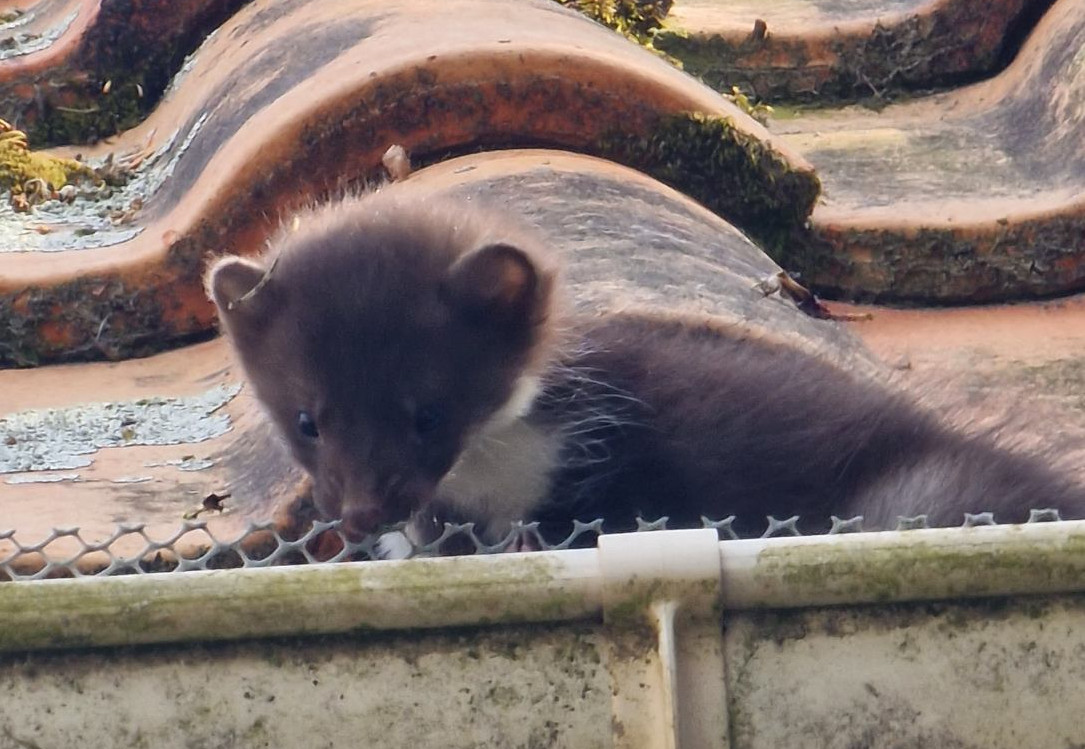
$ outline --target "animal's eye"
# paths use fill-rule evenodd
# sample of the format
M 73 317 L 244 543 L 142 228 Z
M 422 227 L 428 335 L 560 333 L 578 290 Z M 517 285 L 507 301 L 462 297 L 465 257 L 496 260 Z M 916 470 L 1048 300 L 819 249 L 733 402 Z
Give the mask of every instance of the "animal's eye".
M 439 429 L 444 422 L 444 415 L 442 409 L 438 406 L 430 404 L 419 408 L 415 413 L 414 420 L 414 426 L 417 434 L 421 436 L 426 436 Z
M 313 418 L 308 412 L 300 411 L 297 417 L 297 428 L 299 433 L 308 439 L 316 439 L 319 435 L 319 431 Z

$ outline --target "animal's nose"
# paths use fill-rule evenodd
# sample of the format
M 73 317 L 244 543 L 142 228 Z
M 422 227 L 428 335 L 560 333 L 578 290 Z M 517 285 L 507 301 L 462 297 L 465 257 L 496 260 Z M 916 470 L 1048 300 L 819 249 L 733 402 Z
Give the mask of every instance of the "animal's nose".
M 374 532 L 379 529 L 382 524 L 388 521 L 385 510 L 378 504 L 370 502 L 349 503 L 348 501 L 342 512 L 342 530 L 355 541 L 360 537 Z

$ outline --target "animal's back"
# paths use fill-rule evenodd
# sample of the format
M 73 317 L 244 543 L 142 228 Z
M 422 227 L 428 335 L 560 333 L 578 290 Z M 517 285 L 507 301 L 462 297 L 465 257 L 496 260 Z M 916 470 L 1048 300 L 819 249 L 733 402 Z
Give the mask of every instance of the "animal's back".
M 649 520 L 666 514 L 674 525 L 698 524 L 701 515 L 716 519 L 735 514 L 735 529 L 748 536 L 765 529 L 765 515 L 804 517 L 800 527 L 809 533 L 827 529 L 830 516 L 864 515 L 866 529 L 894 528 L 897 517 L 926 513 L 934 525 L 961 524 L 964 512 L 994 511 L 1000 523 L 1026 520 L 1030 507 L 1057 507 L 1065 517 L 1082 517 L 1085 493 L 1039 460 L 1001 449 L 988 440 L 954 431 L 904 396 L 878 383 L 852 376 L 832 364 L 791 346 L 741 336 L 709 323 L 633 315 L 614 315 L 589 325 L 580 354 L 569 361 L 567 383 L 553 388 L 541 404 L 542 415 L 586 425 L 568 440 L 566 466 L 556 477 L 551 506 L 539 515 L 550 522 L 572 509 L 582 521 L 596 515 L 613 519 L 611 528 L 628 527 L 637 513 Z
M 949 428 L 906 398 L 791 345 L 736 334 L 711 320 L 628 314 L 576 318 L 561 302 L 559 261 L 537 237 L 500 215 L 445 200 L 415 201 L 393 189 L 315 210 L 278 238 L 273 251 L 260 259 L 222 258 L 213 266 L 207 283 L 254 390 L 299 462 L 313 477 L 313 499 L 322 512 L 360 534 L 419 514 L 431 520 L 443 504 L 456 518 L 477 521 L 494 541 L 516 518 L 544 520 L 551 538 L 575 519 L 605 518 L 609 531 L 633 527 L 634 517 L 670 516 L 673 525 L 697 525 L 702 517 L 736 516 L 739 533 L 758 534 L 766 516 L 801 515 L 806 532 L 826 529 L 829 516 L 866 515 L 868 528 L 891 527 L 897 516 L 928 512 L 934 524 L 958 524 L 964 511 L 994 511 L 999 521 L 1023 520 L 1029 507 L 1054 506 L 1067 517 L 1081 517 L 1082 493 L 1041 460 L 1014 454 Z

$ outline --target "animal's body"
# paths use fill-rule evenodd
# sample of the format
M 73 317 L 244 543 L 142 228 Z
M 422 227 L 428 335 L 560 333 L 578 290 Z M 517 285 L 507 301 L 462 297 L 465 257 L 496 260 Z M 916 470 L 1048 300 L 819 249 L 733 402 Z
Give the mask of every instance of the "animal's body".
M 636 517 L 669 516 L 672 527 L 736 514 L 735 529 L 745 535 L 761 532 L 766 516 L 802 515 L 805 531 L 825 530 L 830 516 L 864 516 L 866 529 L 894 527 L 897 517 L 926 513 L 933 525 L 960 525 L 964 512 L 993 511 L 1000 522 L 1024 521 L 1031 507 L 1054 507 L 1066 517 L 1083 516 L 1085 492 L 1038 459 L 1001 449 L 990 440 L 957 432 L 903 396 L 796 347 L 744 335 L 710 320 L 619 313 L 590 317 L 565 313 L 557 261 L 530 232 L 470 204 L 406 200 L 395 188 L 335 204 L 306 215 L 260 259 L 222 258 L 209 273 L 208 286 L 253 388 L 312 481 L 317 508 L 359 533 L 414 515 L 420 530 L 443 518 L 474 521 L 490 542 L 507 534 L 510 522 L 538 520 L 548 540 L 563 538 L 573 519 L 605 518 L 605 530 L 630 529 Z

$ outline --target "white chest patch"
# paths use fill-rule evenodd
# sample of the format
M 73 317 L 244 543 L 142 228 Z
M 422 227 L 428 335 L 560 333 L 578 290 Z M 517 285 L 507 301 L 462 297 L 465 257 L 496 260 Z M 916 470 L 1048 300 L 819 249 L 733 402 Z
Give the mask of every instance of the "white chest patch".
M 541 389 L 541 381 L 535 376 L 525 376 L 518 381 L 512 394 L 502 407 L 497 410 L 481 430 L 484 433 L 490 433 L 504 429 L 527 414 L 530 410 Z
M 526 518 L 549 494 L 562 443 L 562 437 L 558 430 L 529 423 L 523 418 L 539 388 L 537 380 L 525 378 L 509 401 L 473 438 L 437 489 L 441 498 L 470 517 L 475 517 L 488 522 L 485 542 L 494 543 L 507 535 L 512 522 Z

